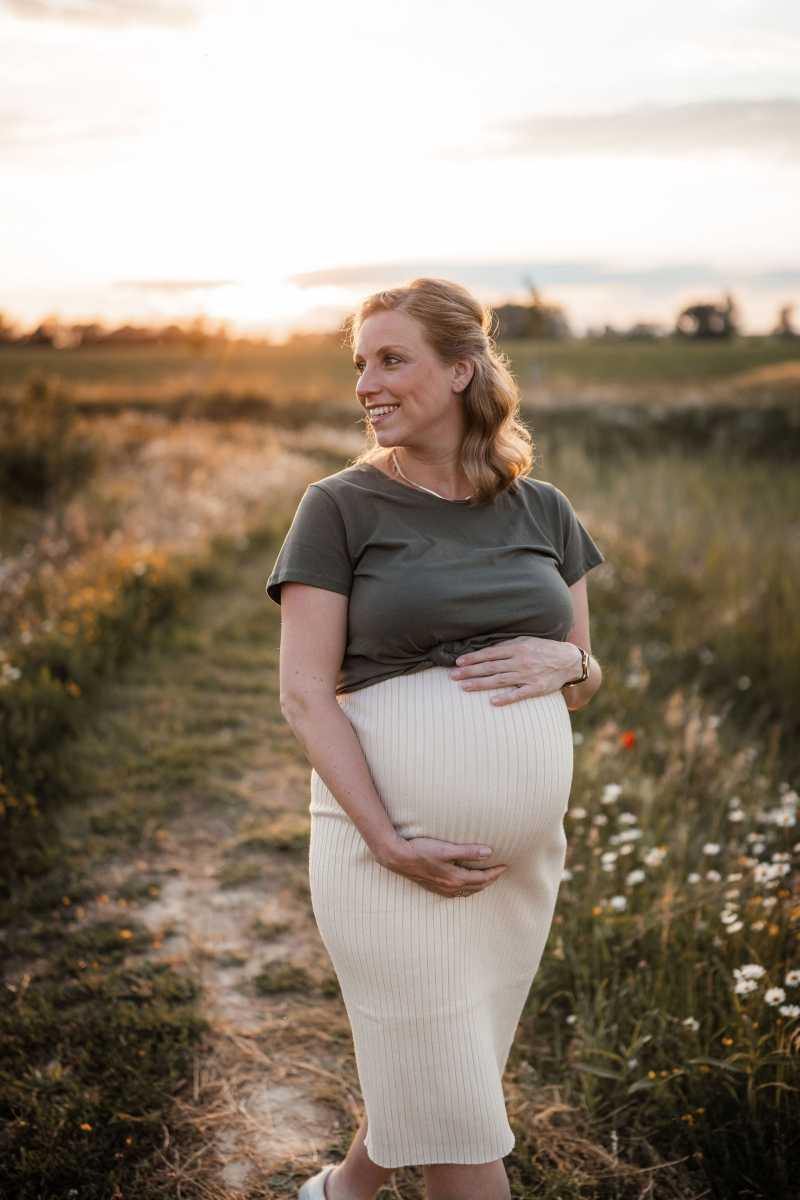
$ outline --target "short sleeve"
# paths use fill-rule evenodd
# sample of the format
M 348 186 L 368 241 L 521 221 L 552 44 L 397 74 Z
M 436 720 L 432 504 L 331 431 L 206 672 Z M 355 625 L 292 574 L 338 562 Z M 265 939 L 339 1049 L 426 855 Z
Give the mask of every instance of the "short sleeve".
M 560 517 L 560 539 L 559 546 L 562 556 L 558 569 L 569 587 L 596 565 L 607 560 L 578 517 L 570 501 L 564 493 L 554 486 Z
M 285 582 L 299 582 L 348 595 L 351 590 L 353 571 L 348 545 L 344 520 L 337 504 L 323 487 L 313 483 L 307 487 L 300 501 L 267 581 L 265 590 L 268 596 L 279 605 L 281 585 Z

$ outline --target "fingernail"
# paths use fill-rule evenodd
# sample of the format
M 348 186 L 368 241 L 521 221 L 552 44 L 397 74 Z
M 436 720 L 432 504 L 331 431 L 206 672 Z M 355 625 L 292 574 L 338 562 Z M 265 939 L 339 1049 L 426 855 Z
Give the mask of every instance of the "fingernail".
M 490 856 L 492 852 L 491 849 L 484 848 L 479 851 L 479 857 L 485 857 Z

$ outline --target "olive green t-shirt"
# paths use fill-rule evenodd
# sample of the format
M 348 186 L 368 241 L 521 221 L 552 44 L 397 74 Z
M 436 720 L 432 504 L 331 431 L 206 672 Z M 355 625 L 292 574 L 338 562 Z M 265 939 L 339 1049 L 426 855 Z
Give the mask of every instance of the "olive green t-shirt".
M 564 641 L 574 621 L 570 585 L 605 558 L 577 516 L 565 494 L 552 483 L 526 476 L 518 479 L 518 492 L 505 491 L 491 501 L 474 507 L 466 500 L 447 500 L 396 481 L 371 464 L 356 464 L 309 484 L 298 505 L 265 587 L 268 596 L 279 604 L 281 584 L 293 580 L 349 596 L 346 651 L 336 681 L 336 693 L 351 692 L 386 679 L 438 665 L 451 667 L 459 655 L 514 637 L 530 635 Z

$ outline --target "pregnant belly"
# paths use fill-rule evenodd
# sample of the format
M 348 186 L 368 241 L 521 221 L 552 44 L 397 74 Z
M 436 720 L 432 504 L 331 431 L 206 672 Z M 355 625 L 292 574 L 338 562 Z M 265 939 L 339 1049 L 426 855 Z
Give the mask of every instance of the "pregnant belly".
M 499 706 L 490 704 L 490 696 L 509 693 L 507 688 L 465 692 L 443 666 L 388 679 L 337 698 L 358 737 L 377 790 L 398 833 L 405 838 L 425 836 L 460 842 L 484 842 L 493 848 L 493 857 L 479 861 L 483 866 L 526 856 L 545 837 L 560 836 L 572 782 L 573 746 L 570 712 L 560 691 Z M 318 796 L 312 805 L 312 815 L 325 801 Z

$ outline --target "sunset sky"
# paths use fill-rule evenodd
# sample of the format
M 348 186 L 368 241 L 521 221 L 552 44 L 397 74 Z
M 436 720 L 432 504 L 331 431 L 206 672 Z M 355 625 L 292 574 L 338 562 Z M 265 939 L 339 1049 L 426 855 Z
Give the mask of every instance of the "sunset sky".
M 162 321 L 201 314 L 279 338 L 293 328 L 332 328 L 366 292 L 423 274 L 444 275 L 472 287 L 483 300 L 524 299 L 527 278 L 565 309 L 574 329 L 641 319 L 671 324 L 681 305 L 734 290 L 748 332 L 770 329 L 780 304 L 795 303 L 800 326 L 800 8 L 796 0 L 624 0 L 539 5 L 533 0 L 350 0 L 279 4 L 265 0 L 0 0 L 0 222 L 0 312 L 25 325 L 42 318 Z

